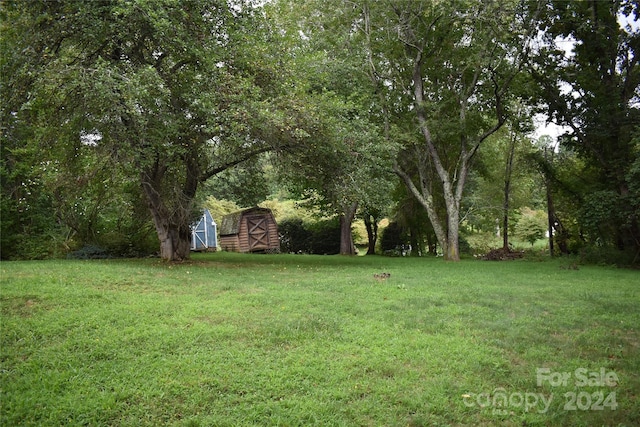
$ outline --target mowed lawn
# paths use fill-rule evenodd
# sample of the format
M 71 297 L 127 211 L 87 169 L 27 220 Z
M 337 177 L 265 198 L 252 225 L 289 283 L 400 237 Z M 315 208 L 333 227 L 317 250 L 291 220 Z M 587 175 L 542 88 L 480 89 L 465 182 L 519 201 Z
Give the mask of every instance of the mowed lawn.
M 283 255 L 250 255 L 215 253 L 195 255 L 190 263 L 168 264 L 155 259 L 135 260 L 2 262 L 1 271 L 0 415 L 2 425 L 177 426 L 395 426 L 476 425 L 551 426 L 640 425 L 640 271 L 581 265 L 576 271 L 568 260 L 493 262 L 470 260 L 450 264 L 441 259 Z

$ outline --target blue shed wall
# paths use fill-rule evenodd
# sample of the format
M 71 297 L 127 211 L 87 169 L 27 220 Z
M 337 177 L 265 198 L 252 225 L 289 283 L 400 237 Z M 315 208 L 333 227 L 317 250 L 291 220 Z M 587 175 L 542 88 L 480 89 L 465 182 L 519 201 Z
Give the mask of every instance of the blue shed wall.
M 192 233 L 191 246 L 191 250 L 195 251 L 212 250 L 217 250 L 217 226 L 210 213 L 209 210 L 205 210 L 202 217 L 195 223 L 191 227 Z

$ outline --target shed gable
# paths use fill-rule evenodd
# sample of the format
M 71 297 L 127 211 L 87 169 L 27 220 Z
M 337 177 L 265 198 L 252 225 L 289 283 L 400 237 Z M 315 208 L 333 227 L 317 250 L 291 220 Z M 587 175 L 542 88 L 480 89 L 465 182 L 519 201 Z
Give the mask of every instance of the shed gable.
M 219 228 L 220 236 L 220 245 L 226 250 L 245 252 L 279 252 L 279 240 L 276 222 L 270 209 L 255 207 L 232 213 L 223 217 Z

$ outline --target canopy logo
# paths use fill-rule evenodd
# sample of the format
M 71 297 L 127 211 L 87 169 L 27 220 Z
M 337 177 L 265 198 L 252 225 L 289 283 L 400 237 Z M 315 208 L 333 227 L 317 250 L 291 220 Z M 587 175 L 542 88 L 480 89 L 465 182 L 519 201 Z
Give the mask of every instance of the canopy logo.
M 604 368 L 594 371 L 583 368 L 579 368 L 571 372 L 558 372 L 552 371 L 548 368 L 536 368 L 536 383 L 538 387 L 556 387 L 575 388 L 575 390 L 565 392 L 563 409 L 567 411 L 582 411 L 617 410 L 616 392 L 605 388 L 612 388 L 618 385 L 619 379 L 617 374 Z M 520 408 L 526 412 L 535 411 L 542 414 L 547 413 L 554 399 L 554 393 L 546 395 L 542 393 L 513 391 L 509 392 L 501 387 L 495 389 L 491 392 L 473 393 L 466 393 L 462 395 L 464 405 L 468 407 L 492 408 L 494 413 L 505 415 L 510 413 L 514 409 Z M 589 386 L 589 391 L 578 389 Z

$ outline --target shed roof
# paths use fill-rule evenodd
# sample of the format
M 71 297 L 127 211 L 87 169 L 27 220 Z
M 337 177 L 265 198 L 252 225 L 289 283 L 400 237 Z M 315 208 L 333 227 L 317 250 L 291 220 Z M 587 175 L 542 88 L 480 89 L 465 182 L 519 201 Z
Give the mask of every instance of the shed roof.
M 228 214 L 223 217 L 219 229 L 219 233 L 221 236 L 238 234 L 240 227 L 242 217 L 247 214 L 255 213 L 260 214 L 272 214 L 271 210 L 267 208 L 255 207 L 245 209 Z

